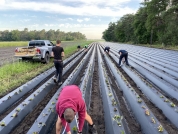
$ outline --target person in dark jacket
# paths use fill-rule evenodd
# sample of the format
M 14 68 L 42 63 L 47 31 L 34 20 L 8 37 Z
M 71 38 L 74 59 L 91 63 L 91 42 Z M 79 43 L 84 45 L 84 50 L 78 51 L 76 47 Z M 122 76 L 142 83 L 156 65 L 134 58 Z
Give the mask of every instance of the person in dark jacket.
M 81 48 L 81 46 L 80 45 L 77 46 L 78 50 L 78 52 Z
M 64 57 L 64 51 L 63 47 L 60 46 L 61 42 L 62 41 L 58 40 L 56 42 L 56 47 L 53 47 L 52 50 L 51 56 L 54 57 L 54 64 L 56 69 L 56 73 L 54 78 L 53 78 L 55 83 L 59 83 L 57 84 L 60 85 L 62 84 L 62 78 L 63 64 L 62 57 Z M 57 78 L 58 76 L 58 80 L 57 82 Z
M 91 132 L 93 134 L 97 134 L 96 127 L 93 122 L 91 118 L 86 111 L 86 106 L 82 96 L 82 94 L 79 87 L 75 85 L 70 85 L 63 87 L 63 88 L 60 93 L 56 106 L 56 110 L 58 115 L 58 119 L 56 123 L 56 134 L 60 134 L 61 133 L 62 125 L 63 125 L 67 133 L 67 134 L 71 134 L 69 125 L 75 117 L 75 116 L 77 112 L 79 117 L 78 134 L 82 133 L 82 131 L 85 119 L 89 124 L 89 132 Z
M 119 50 L 119 52 L 118 52 L 120 55 L 119 62 L 118 66 L 120 67 L 121 66 L 121 62 L 124 57 L 125 59 L 126 65 L 130 66 L 129 65 L 128 60 L 128 52 L 125 50 Z
M 104 50 L 106 52 L 109 54 L 110 48 L 109 46 L 106 46 Z

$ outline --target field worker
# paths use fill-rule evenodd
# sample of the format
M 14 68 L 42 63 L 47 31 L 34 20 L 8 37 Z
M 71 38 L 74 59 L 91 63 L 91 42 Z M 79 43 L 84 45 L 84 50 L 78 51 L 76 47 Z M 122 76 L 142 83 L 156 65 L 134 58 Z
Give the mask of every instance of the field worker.
M 77 45 L 78 51 L 79 51 L 81 47 L 79 44 L 78 47 Z
M 84 48 L 87 49 L 88 47 L 88 45 L 85 45 Z
M 104 50 L 106 52 L 109 54 L 110 48 L 109 46 L 106 46 Z
M 91 132 L 93 134 L 97 134 L 96 127 L 93 123 L 92 119 L 91 118 L 87 113 L 86 110 L 86 106 L 84 101 L 82 97 L 82 94 L 78 86 L 74 85 L 70 85 L 66 86 L 62 89 L 58 98 L 58 101 L 56 105 L 56 110 L 58 114 L 58 119 L 56 123 L 56 134 L 61 134 L 62 124 L 66 130 L 67 134 L 71 134 L 70 130 L 69 123 L 71 123 L 75 117 L 76 113 L 78 113 L 79 119 L 79 123 L 78 134 L 81 134 L 84 124 L 85 119 L 89 124 L 89 132 Z
M 54 57 L 54 65 L 56 69 L 56 73 L 54 77 L 54 79 L 53 77 L 55 83 L 59 83 L 57 84 L 60 85 L 62 84 L 62 78 L 63 64 L 62 57 L 64 57 L 64 51 L 63 47 L 59 46 L 61 45 L 61 41 L 59 40 L 56 41 L 56 46 L 52 48 L 52 51 L 51 56 Z M 58 81 L 57 79 L 58 76 Z
M 128 52 L 125 50 L 119 50 L 119 52 L 118 52 L 120 55 L 119 62 L 118 66 L 121 67 L 121 62 L 124 57 L 126 64 L 127 65 L 129 66 L 128 59 Z

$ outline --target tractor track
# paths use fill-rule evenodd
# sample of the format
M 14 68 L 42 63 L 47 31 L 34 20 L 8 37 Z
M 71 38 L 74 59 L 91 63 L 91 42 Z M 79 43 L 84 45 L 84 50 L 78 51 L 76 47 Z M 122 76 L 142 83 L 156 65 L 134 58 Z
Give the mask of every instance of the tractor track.
M 119 70 L 126 79 L 135 90 L 138 95 L 143 99 L 145 103 L 148 107 L 153 113 L 155 116 L 167 131 L 168 132 L 170 133 L 168 134 L 177 134 L 178 132 L 178 128 L 171 123 L 163 113 L 162 110 L 155 106 L 142 92 L 137 86 L 136 84 L 129 76 L 122 68 L 118 68 Z M 109 56 L 112 61 L 113 61 L 116 66 L 117 66 L 117 62 L 110 56 Z
M 48 93 L 40 103 L 35 107 L 33 111 L 26 116 L 21 123 L 19 123 L 17 127 L 11 132 L 9 133 L 12 134 L 22 134 L 27 133 L 30 128 L 33 124 L 44 108 L 56 92 L 58 90 L 59 86 L 56 86 L 52 88 L 50 93 Z M 71 73 L 76 66 L 78 65 L 81 60 L 85 55 L 84 55 L 71 67 L 63 77 L 63 81 L 65 81 Z

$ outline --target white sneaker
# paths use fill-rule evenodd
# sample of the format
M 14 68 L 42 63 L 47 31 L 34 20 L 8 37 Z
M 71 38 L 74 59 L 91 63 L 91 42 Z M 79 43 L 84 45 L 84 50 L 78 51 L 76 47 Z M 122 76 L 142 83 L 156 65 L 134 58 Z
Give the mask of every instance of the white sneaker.
M 54 82 L 57 83 L 57 80 L 56 79 L 58 78 L 54 77 L 53 78 Z
M 60 82 L 59 81 L 58 86 L 62 85 L 62 82 Z

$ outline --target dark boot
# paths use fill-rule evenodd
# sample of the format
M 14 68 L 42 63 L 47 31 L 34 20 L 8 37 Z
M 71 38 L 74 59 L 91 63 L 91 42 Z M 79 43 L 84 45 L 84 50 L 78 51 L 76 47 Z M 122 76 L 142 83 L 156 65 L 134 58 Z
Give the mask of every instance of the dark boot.
M 97 131 L 96 126 L 94 125 L 89 125 L 89 132 L 93 134 L 98 134 Z

